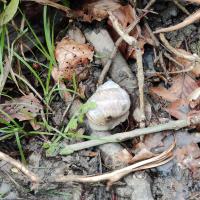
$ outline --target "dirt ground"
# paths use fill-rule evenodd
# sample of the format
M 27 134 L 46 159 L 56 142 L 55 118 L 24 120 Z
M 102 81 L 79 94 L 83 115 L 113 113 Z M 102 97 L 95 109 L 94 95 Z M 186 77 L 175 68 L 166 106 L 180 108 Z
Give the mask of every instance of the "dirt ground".
M 27 25 L 27 21 L 22 22 L 22 16 L 19 10 L 11 22 L 6 25 L 11 45 L 19 33 L 17 29 L 23 26 L 29 30 L 17 40 L 13 50 L 21 56 L 13 55 L 12 64 L 12 71 L 6 80 L 0 100 L 0 109 L 5 111 L 0 113 L 0 150 L 11 157 L 23 163 L 22 154 L 19 149 L 19 139 L 26 161 L 27 168 L 39 177 L 42 181 L 37 185 L 18 168 L 12 165 L 1 158 L 0 165 L 0 199 L 6 199 L 101 200 L 200 200 L 200 141 L 199 124 L 191 123 L 180 128 L 169 128 L 155 133 L 143 135 L 117 142 L 112 140 L 89 148 L 81 148 L 74 152 L 69 148 L 67 153 L 59 153 L 62 148 L 85 141 L 102 140 L 98 138 L 138 129 L 152 127 L 172 121 L 190 119 L 194 117 L 199 118 L 199 93 L 194 97 L 193 92 L 198 90 L 199 86 L 200 66 L 199 62 L 200 52 L 200 32 L 199 19 L 180 29 L 164 33 L 165 38 L 174 49 L 197 59 L 193 61 L 174 54 L 160 36 L 152 31 L 180 23 L 193 13 L 199 10 L 200 4 L 188 1 L 156 0 L 147 11 L 143 10 L 149 1 L 130 1 L 89 1 L 70 1 L 70 9 L 75 12 L 75 17 L 71 17 L 58 8 L 49 6 L 47 11 L 49 19 L 54 19 L 54 41 L 55 49 L 50 56 L 55 58 L 58 68 L 37 48 L 37 40 Z M 130 98 L 130 106 L 127 117 L 110 130 L 97 131 L 90 123 L 89 118 L 85 116 L 89 109 L 79 111 L 79 115 L 74 115 L 89 98 L 97 92 L 99 78 L 103 68 L 109 59 L 113 62 L 103 81 L 112 80 L 125 90 Z M 83 175 L 100 175 L 124 168 L 134 163 L 142 162 L 165 152 L 174 142 L 176 145 L 170 158 L 167 162 L 161 165 L 155 162 L 155 166 L 139 169 L 125 175 L 113 182 L 110 186 L 106 180 L 94 182 L 68 181 L 56 181 L 60 176 Z M 144 84 L 143 90 L 145 119 L 141 119 L 143 113 L 139 110 L 141 103 L 140 82 L 138 75 L 137 49 L 123 41 L 114 57 L 109 56 L 119 35 L 117 33 L 108 15 L 112 6 L 112 12 L 121 24 L 123 30 L 136 20 L 143 14 L 130 35 L 137 39 L 142 55 L 142 60 Z M 48 45 L 44 31 L 44 16 L 43 5 L 33 1 L 22 1 L 19 6 L 41 42 L 48 50 Z M 43 89 L 40 84 L 41 79 L 46 85 L 46 78 L 50 76 L 48 88 L 52 89 L 59 81 L 60 75 L 64 81 L 60 83 L 59 88 L 52 93 L 53 98 L 46 103 L 49 93 L 43 93 Z M 108 99 L 106 108 L 116 112 L 120 109 L 120 105 L 114 108 L 115 102 L 120 99 L 113 91 L 113 98 Z M 16 103 L 32 103 L 29 107 L 12 106 Z M 2 54 L 5 63 L 8 56 L 6 48 Z M 65 51 L 73 52 L 75 56 L 71 59 Z M 106 100 L 109 95 L 109 90 L 101 100 Z M 108 122 L 113 115 L 109 115 L 104 121 Z M 55 146 L 51 145 L 60 136 Z M 28 81 L 33 88 L 27 86 Z M 11 128 L 6 133 L 6 127 Z M 30 92 L 35 95 L 29 97 Z M 11 120 L 5 113 L 11 116 Z M 60 63 L 66 67 L 62 68 Z M 19 59 L 23 58 L 25 62 Z M 52 70 L 48 71 L 51 66 Z

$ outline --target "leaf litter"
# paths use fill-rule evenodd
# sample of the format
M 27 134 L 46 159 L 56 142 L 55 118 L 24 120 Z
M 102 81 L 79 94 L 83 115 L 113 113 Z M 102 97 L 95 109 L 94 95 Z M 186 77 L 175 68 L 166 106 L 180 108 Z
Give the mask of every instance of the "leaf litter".
M 94 51 L 92 47 L 88 44 L 82 44 L 77 42 L 72 39 L 68 38 L 63 38 L 57 45 L 55 51 L 55 55 L 56 59 L 58 62 L 58 68 L 54 67 L 52 74 L 53 77 L 56 82 L 63 79 L 66 80 L 72 80 L 74 73 L 78 78 L 78 80 L 84 80 L 87 76 L 89 71 L 89 67 L 88 65 L 91 60 L 92 60 Z
M 20 121 L 28 121 L 36 118 L 39 114 L 40 116 L 43 109 L 43 107 L 41 103 L 33 94 L 34 93 L 30 93 L 30 94 L 23 96 L 22 97 L 13 99 L 9 101 L 5 101 L 5 103 L 1 104 L 0 105 L 1 112 L 0 117 L 2 119 L 8 122 L 12 121 L 13 119 L 17 119 Z
M 173 118 L 180 119 L 188 119 L 193 116 L 199 116 L 199 84 L 197 80 L 199 76 L 199 64 L 173 55 L 172 57 L 180 65 L 184 67 L 185 73 L 181 72 L 176 75 L 170 74 L 171 82 L 167 83 L 171 87 L 164 87 L 162 82 L 159 79 L 160 85 L 149 88 L 149 94 L 161 97 L 168 105 L 157 114 L 151 107 L 155 104 L 160 104 L 160 102 L 151 102 L 150 109 L 150 115 L 147 119 L 146 125 L 149 127 L 160 122 L 169 120 L 164 111 L 168 112 Z M 136 163 L 136 165 L 143 161 L 154 158 L 159 155 L 157 149 L 164 148 L 163 151 L 170 147 L 165 145 L 165 140 L 172 136 L 174 137 L 177 143 L 177 147 L 174 151 L 174 155 L 177 163 L 175 163 L 183 169 L 189 170 L 194 178 L 199 178 L 199 161 L 200 153 L 198 144 L 199 140 L 194 137 L 194 133 L 187 132 L 191 128 L 195 129 L 195 126 L 191 126 L 182 133 L 182 137 L 174 130 L 174 134 L 168 131 L 144 136 L 132 141 L 132 146 L 125 144 L 122 149 L 120 144 L 120 151 L 113 156 L 122 161 L 125 159 L 130 163 Z M 67 36 L 56 44 L 55 55 L 58 65 L 53 67 L 52 76 L 55 82 L 63 82 L 61 83 L 71 82 L 75 75 L 79 83 L 81 80 L 81 87 L 77 90 L 83 97 L 85 92 L 85 86 L 83 82 L 88 79 L 90 73 L 91 77 L 91 63 L 94 58 L 94 63 L 99 63 L 94 56 L 94 47 L 87 43 L 81 31 L 77 27 L 69 30 Z M 108 16 L 108 11 L 114 15 L 124 30 L 138 18 L 136 13 L 141 14 L 141 10 L 137 12 L 130 4 L 124 6 L 117 1 L 106 1 L 102 0 L 94 1 L 86 1 L 74 9 L 79 21 L 92 22 L 106 20 Z M 44 151 L 36 145 L 35 149 L 30 151 L 36 154 L 30 159 L 36 160 L 36 167 L 54 168 L 56 170 L 52 173 L 47 169 L 43 170 L 33 169 L 37 173 L 42 173 L 43 178 L 60 173 L 63 175 L 65 166 L 68 174 L 83 174 L 102 173 L 102 168 L 100 172 L 97 167 L 99 153 L 94 152 L 93 156 L 95 161 L 88 157 L 89 154 L 83 150 L 75 155 L 61 156 L 66 161 L 67 166 L 60 162 L 41 159 L 41 153 L 37 154 L 37 150 Z M 0 105 L 2 111 L 8 115 L 0 114 L 1 118 L 8 122 L 14 119 L 21 121 L 29 121 L 35 119 L 45 109 L 39 101 L 31 94 L 19 98 L 15 98 Z M 146 30 L 141 22 L 131 31 L 130 36 L 136 38 L 139 44 L 142 55 L 146 50 L 145 45 L 148 44 L 150 48 L 154 48 L 152 36 L 147 29 Z M 66 129 L 71 135 L 75 135 L 79 124 L 86 123 L 84 116 L 88 109 L 92 109 L 94 105 L 87 105 L 86 107 L 69 120 Z M 135 59 L 136 57 L 134 48 L 124 42 L 119 45 L 119 49 L 126 60 Z M 115 129 L 122 131 L 128 129 L 134 129 L 140 125 L 130 117 L 131 125 L 125 123 L 121 124 Z M 119 38 L 109 21 L 107 21 L 110 33 L 115 41 Z M 171 61 L 165 70 L 171 72 L 177 72 L 177 67 Z M 112 153 L 112 144 L 102 156 L 102 161 L 109 158 L 104 158 Z M 178 147 L 178 140 L 183 141 L 185 137 L 188 143 Z M 181 53 L 191 56 L 192 54 L 182 49 L 175 49 Z M 73 101 L 70 93 L 65 96 L 64 101 Z M 80 193 L 75 195 L 82 199 L 81 193 L 85 192 L 81 185 Z M 42 140 L 49 141 L 45 135 Z M 94 161 L 96 169 L 91 166 Z M 86 128 L 85 134 L 91 130 Z M 156 56 L 157 48 L 153 50 Z M 111 160 L 109 166 L 113 167 Z M 76 101 L 81 99 L 76 96 Z M 86 164 L 90 161 L 90 167 Z M 71 140 L 72 143 L 78 140 Z M 76 166 L 73 165 L 76 159 Z M 135 106 L 135 100 L 132 105 Z M 85 154 L 83 157 L 80 153 Z M 155 170 L 159 170 L 158 166 Z M 35 143 L 39 142 L 36 139 Z M 70 141 L 63 141 L 67 143 Z M 118 180 L 116 176 L 114 179 Z

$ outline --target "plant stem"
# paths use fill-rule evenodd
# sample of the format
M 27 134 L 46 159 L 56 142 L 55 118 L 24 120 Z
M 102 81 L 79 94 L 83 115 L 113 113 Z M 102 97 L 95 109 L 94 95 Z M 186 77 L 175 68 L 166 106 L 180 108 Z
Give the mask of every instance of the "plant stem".
M 167 130 L 177 130 L 183 128 L 188 127 L 192 125 L 196 125 L 200 123 L 200 116 L 194 116 L 194 117 L 181 120 L 173 121 L 168 122 L 168 123 L 156 125 L 156 126 L 138 129 L 133 130 L 128 132 L 117 133 L 113 135 L 99 138 L 99 139 L 82 142 L 75 144 L 69 145 L 65 147 L 61 150 L 60 154 L 67 154 L 84 149 L 100 145 L 113 142 L 122 142 L 133 138 L 139 136 L 154 133 L 156 133 Z

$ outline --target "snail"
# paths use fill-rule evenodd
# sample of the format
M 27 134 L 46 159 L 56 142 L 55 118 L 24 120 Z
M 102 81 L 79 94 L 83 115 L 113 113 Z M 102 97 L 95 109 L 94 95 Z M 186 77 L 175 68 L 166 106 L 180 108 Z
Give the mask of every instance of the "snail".
M 105 131 L 106 130 L 111 130 L 122 122 L 123 122 L 128 118 L 130 106 L 130 98 L 126 91 L 113 81 L 109 80 L 98 88 L 94 94 L 88 99 L 88 102 L 93 102 L 96 104 L 96 108 L 93 109 L 88 111 L 86 115 L 90 126 L 93 130 Z

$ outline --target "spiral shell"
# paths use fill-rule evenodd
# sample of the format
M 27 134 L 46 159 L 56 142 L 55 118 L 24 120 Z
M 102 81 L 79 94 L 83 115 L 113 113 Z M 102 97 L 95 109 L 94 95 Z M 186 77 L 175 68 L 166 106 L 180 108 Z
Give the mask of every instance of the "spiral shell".
M 90 127 L 95 130 L 110 130 L 122 122 L 126 120 L 129 114 L 130 104 L 130 100 L 129 96 L 125 90 L 123 89 L 117 84 L 110 80 L 109 80 L 98 88 L 94 94 L 88 99 L 88 102 L 95 102 L 96 106 L 96 108 L 89 111 L 86 115 L 87 116 Z

